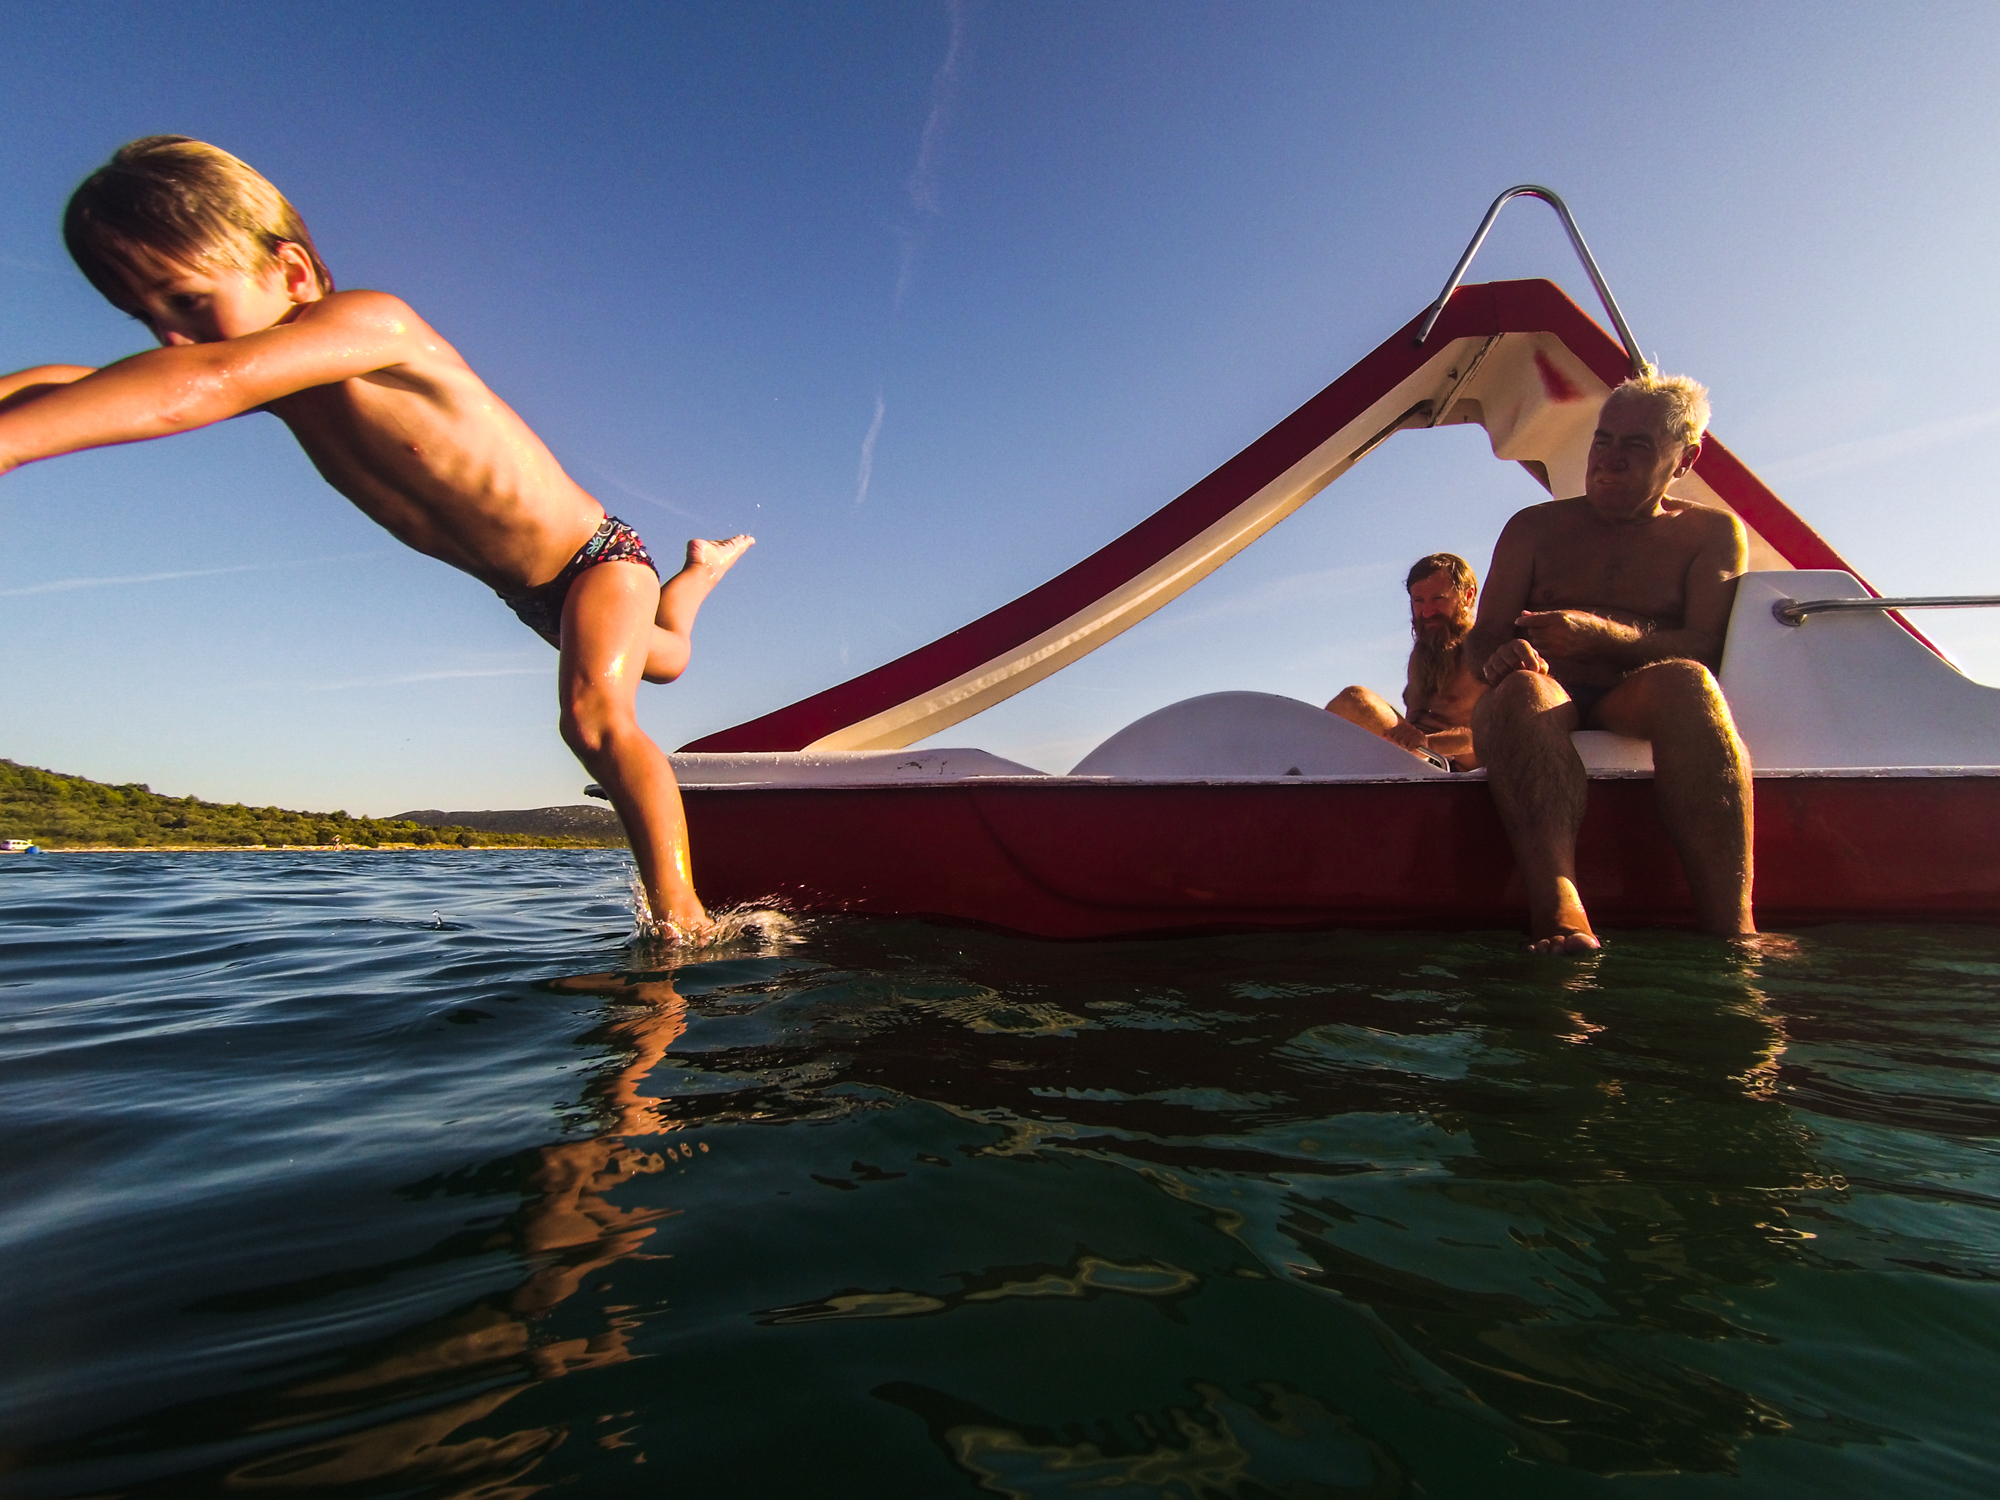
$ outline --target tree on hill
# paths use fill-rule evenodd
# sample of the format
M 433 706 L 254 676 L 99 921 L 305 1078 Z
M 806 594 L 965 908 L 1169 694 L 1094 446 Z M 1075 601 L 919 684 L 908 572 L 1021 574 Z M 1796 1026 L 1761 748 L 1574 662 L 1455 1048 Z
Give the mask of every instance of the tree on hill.
M 306 812 L 160 796 L 143 783 L 113 785 L 0 760 L 0 838 L 25 838 L 49 848 L 195 846 L 341 846 L 371 848 L 385 844 L 470 847 L 613 847 L 622 841 L 601 838 L 492 833 L 457 827 L 432 828 L 401 820 L 358 818 L 346 812 Z

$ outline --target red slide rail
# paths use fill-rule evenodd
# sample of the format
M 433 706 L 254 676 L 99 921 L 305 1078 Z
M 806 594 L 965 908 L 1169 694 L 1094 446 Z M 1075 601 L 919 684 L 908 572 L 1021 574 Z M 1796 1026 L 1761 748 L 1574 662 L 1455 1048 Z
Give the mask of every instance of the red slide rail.
M 1620 383 L 1630 370 L 1627 352 L 1551 281 L 1536 279 L 1459 286 L 1421 349 L 1413 339 L 1425 313 L 1414 318 L 1276 426 L 1156 512 L 1058 576 L 928 645 L 797 702 L 682 746 L 688 752 L 798 751 L 832 733 L 908 702 L 1014 651 L 1123 586 L 1243 504 L 1392 390 L 1450 340 L 1508 333 L 1551 333 L 1610 386 Z M 1856 570 L 1725 447 L 1710 436 L 1695 469 L 1699 476 L 1793 567 Z

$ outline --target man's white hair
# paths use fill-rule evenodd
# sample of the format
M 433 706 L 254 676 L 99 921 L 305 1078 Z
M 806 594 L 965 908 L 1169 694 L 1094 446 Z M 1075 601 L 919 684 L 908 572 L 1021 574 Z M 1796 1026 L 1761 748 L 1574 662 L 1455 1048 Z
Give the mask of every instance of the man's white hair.
M 1649 367 L 1645 374 L 1629 377 L 1611 392 L 1611 397 L 1630 396 L 1644 397 L 1660 404 L 1666 413 L 1668 430 L 1685 446 L 1699 442 L 1711 418 L 1711 408 L 1707 388 L 1686 375 L 1664 375 Z

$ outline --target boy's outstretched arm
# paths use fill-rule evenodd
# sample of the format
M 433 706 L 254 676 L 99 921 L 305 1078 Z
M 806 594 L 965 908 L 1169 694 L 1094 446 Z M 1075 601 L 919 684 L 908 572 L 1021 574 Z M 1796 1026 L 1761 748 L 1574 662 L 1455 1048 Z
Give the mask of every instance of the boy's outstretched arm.
M 44 365 L 0 376 L 0 414 L 95 372 L 92 367 L 69 365 Z
M 49 365 L 5 379 L 32 377 L 0 402 L 0 474 L 33 461 L 91 448 L 145 440 L 207 426 L 302 390 L 386 369 L 406 359 L 423 324 L 400 299 L 372 291 L 335 293 L 303 307 L 293 321 L 233 338 L 146 351 L 92 372 L 64 375 L 82 367 Z

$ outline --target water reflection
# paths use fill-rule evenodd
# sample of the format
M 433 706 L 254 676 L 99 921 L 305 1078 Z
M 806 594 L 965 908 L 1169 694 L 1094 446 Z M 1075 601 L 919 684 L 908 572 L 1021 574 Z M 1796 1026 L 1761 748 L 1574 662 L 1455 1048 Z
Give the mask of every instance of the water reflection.
M 672 1458 L 714 1480 L 742 1451 L 702 1426 L 724 1407 L 794 1399 L 819 1411 L 791 1424 L 803 1449 L 849 1427 L 882 1464 L 865 1491 L 936 1492 L 895 1444 L 921 1444 L 968 1492 L 1243 1497 L 1402 1494 L 1441 1433 L 1588 1475 L 1735 1472 L 1751 1439 L 1874 1445 L 1899 1434 L 1794 1392 L 1797 1362 L 1754 1299 L 1793 1271 L 1851 1269 L 1815 1238 L 1842 1223 L 1851 1196 L 1797 1098 L 1785 998 L 1799 956 L 1667 936 L 1588 964 L 1522 962 L 1510 941 L 1326 936 L 1070 947 L 858 924 L 827 926 L 784 955 L 573 976 L 543 987 L 600 1007 L 578 1044 L 590 1064 L 560 1140 L 399 1190 L 506 1207 L 406 1260 L 353 1273 L 342 1286 L 455 1263 L 512 1263 L 518 1280 L 301 1373 L 12 1458 L 89 1474 L 135 1497 L 211 1488 L 314 1493 L 522 1496 L 573 1478 L 602 1493 Z M 672 1350 L 666 1264 L 749 1217 L 786 1299 L 753 1296 L 720 1251 L 684 1289 L 716 1336 L 707 1365 L 676 1361 L 675 1399 L 634 1364 Z M 330 1292 L 324 1278 L 208 1299 L 218 1313 L 312 1304 Z M 707 1187 L 670 1174 L 718 1168 Z
M 1587 971 L 1480 1010 L 1489 1025 L 1423 1008 L 1417 1022 L 1344 994 L 1330 1019 L 1285 1037 L 1301 987 L 1235 991 L 1226 1009 L 1183 985 L 1138 1002 L 1088 1000 L 1046 982 L 1032 1007 L 993 989 L 922 1009 L 959 1022 L 959 1034 L 924 1023 L 910 1007 L 882 1024 L 909 1045 L 877 1044 L 856 1055 L 848 1075 L 1001 1127 L 992 1155 L 1074 1152 L 1136 1168 L 1159 1190 L 1200 1209 L 1274 1271 L 1332 1294 L 1368 1318 L 1391 1361 L 1446 1403 L 1473 1405 L 1529 1456 L 1601 1473 L 1732 1470 L 1736 1445 L 1755 1433 L 1831 1425 L 1646 1350 L 1658 1332 L 1705 1340 L 1764 1337 L 1730 1317 L 1731 1293 L 1767 1285 L 1813 1233 L 1794 1224 L 1794 1212 L 1837 1187 L 1815 1165 L 1809 1136 L 1771 1096 L 1786 1040 L 1755 982 L 1762 957 L 1719 950 L 1709 994 L 1601 992 Z M 803 1316 L 936 1314 L 958 1304 L 947 1298 L 878 1291 L 832 1295 Z M 1070 1044 L 1047 1058 L 983 1055 L 966 1034 L 1063 1035 Z M 954 1078 L 948 1095 L 925 1084 L 942 1070 Z
M 639 1257 L 670 1208 L 620 1205 L 614 1197 L 627 1183 L 709 1150 L 707 1144 L 657 1139 L 682 1131 L 640 1087 L 687 1026 L 687 1007 L 668 978 L 591 974 L 550 982 L 550 992 L 602 996 L 609 1017 L 578 1040 L 610 1056 L 581 1089 L 579 1114 L 598 1132 L 501 1159 L 472 1172 L 409 1185 L 402 1196 L 519 1194 L 518 1206 L 485 1231 L 461 1233 L 409 1259 L 360 1272 L 204 1299 L 194 1310 L 222 1314 L 253 1312 L 311 1302 L 339 1283 L 380 1282 L 411 1268 L 503 1253 L 534 1269 L 507 1293 L 478 1299 L 386 1339 L 351 1348 L 326 1373 L 154 1414 L 134 1424 L 15 1457 L 17 1462 L 116 1472 L 118 1452 L 196 1456 L 211 1445 L 258 1450 L 254 1460 L 211 1464 L 161 1481 L 120 1488 L 129 1495 L 182 1494 L 208 1484 L 227 1490 L 379 1493 L 423 1485 L 426 1493 L 525 1496 L 543 1487 L 521 1483 L 569 1435 L 566 1423 L 508 1424 L 502 1409 L 545 1382 L 630 1361 L 634 1320 L 607 1306 L 594 1329 L 553 1332 L 550 1315 L 612 1263 Z M 314 1432 L 313 1439 L 272 1450 L 271 1433 Z M 600 1446 L 625 1446 L 617 1433 L 598 1435 Z M 412 1414 L 381 1422 L 374 1414 L 413 1408 Z
M 1191 1400 L 1153 1412 L 1138 1412 L 1052 1427 L 1009 1420 L 925 1386 L 901 1383 L 879 1387 L 873 1395 L 904 1408 L 922 1420 L 933 1441 L 985 1491 L 1018 1500 L 1101 1491 L 1161 1496 L 1242 1500 L 1278 1495 L 1290 1500 L 1369 1500 L 1407 1494 L 1407 1475 L 1392 1454 L 1355 1431 L 1350 1420 L 1309 1396 L 1274 1383 L 1259 1386 L 1251 1400 L 1238 1400 L 1222 1389 L 1195 1381 Z

